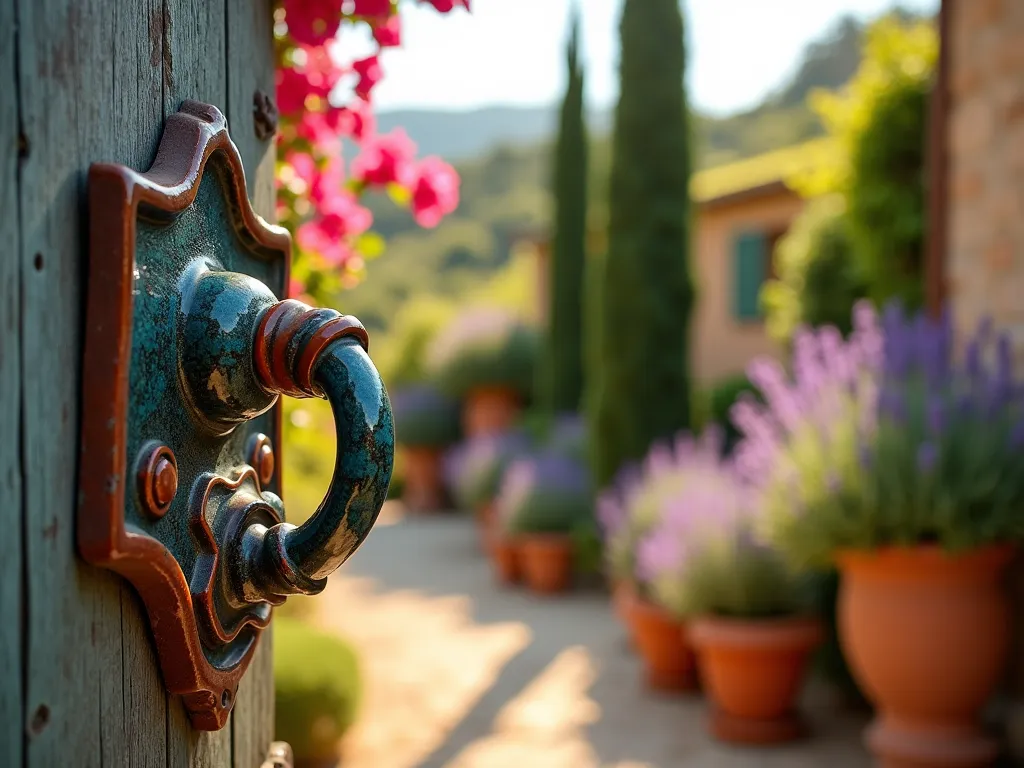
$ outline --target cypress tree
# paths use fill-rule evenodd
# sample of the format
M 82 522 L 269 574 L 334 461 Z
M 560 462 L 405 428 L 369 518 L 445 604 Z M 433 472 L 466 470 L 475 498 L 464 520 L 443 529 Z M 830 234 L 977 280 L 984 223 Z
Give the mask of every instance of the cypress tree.
M 587 138 L 584 117 L 584 77 L 578 54 L 579 15 L 574 8 L 567 50 L 568 85 L 561 109 L 559 131 L 554 154 L 553 190 L 554 194 L 553 237 L 549 261 L 549 324 L 544 355 L 539 368 L 538 392 L 540 404 L 550 413 L 578 410 L 583 386 L 583 343 L 582 336 L 583 314 L 583 276 L 585 264 L 587 203 Z
M 593 374 L 588 382 L 587 407 L 593 439 L 595 477 L 601 487 L 607 485 L 624 464 L 642 458 L 653 442 L 690 426 L 689 329 L 694 292 L 689 269 L 689 134 L 683 74 L 685 61 L 683 23 L 679 0 L 625 0 L 620 25 L 620 94 L 615 116 L 610 185 L 608 247 L 595 287 L 599 294 L 591 319 L 594 345 Z

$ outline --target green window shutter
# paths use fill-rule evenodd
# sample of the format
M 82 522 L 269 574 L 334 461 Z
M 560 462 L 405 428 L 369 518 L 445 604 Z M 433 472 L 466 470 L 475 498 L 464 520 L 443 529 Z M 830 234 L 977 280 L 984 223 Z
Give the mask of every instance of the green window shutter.
M 760 319 L 762 315 L 759 303 L 759 295 L 766 276 L 767 257 L 766 250 L 766 237 L 761 233 L 744 232 L 738 235 L 734 240 L 733 253 L 733 272 L 732 276 L 734 293 L 733 302 L 733 313 L 736 319 L 748 321 Z

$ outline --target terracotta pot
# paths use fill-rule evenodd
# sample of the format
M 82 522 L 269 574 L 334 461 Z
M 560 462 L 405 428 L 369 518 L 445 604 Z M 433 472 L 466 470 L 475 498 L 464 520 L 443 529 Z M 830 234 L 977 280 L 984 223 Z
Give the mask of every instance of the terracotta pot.
M 839 599 L 839 635 L 853 673 L 879 713 L 865 734 L 868 746 L 885 768 L 977 768 L 990 765 L 997 755 L 996 745 L 984 736 L 977 723 L 980 710 L 987 703 L 1004 670 L 1010 643 L 1010 607 L 1001 579 L 1015 551 L 1009 546 L 986 547 L 960 555 L 950 555 L 931 545 L 911 548 L 889 548 L 874 552 L 844 552 L 836 559 L 843 575 Z
M 522 537 L 520 554 L 522 571 L 525 583 L 534 592 L 540 594 L 554 594 L 567 591 L 571 581 L 573 561 L 573 548 L 571 536 L 556 534 L 552 535 L 531 534 Z
M 633 583 L 627 580 L 618 581 L 612 586 L 611 597 L 613 610 L 617 618 L 624 623 L 628 624 L 630 603 L 636 597 L 636 590 Z
M 409 511 L 435 511 L 444 508 L 444 499 L 442 465 L 442 451 L 441 447 L 402 446 L 404 466 L 404 485 L 402 500 Z
M 522 577 L 521 560 L 521 551 L 520 542 L 515 538 L 499 534 L 495 534 L 490 537 L 489 548 L 493 567 L 498 581 L 503 584 L 515 584 L 520 582 Z
M 479 387 L 472 390 L 465 396 L 462 408 L 462 426 L 464 435 L 469 438 L 485 435 L 500 434 L 510 429 L 518 418 L 521 408 L 521 401 L 517 391 L 507 387 Z
M 479 506 L 476 510 L 474 516 L 481 549 L 484 553 L 490 551 L 490 543 L 493 532 L 495 516 L 494 505 L 492 501 Z
M 644 665 L 646 684 L 653 689 L 675 691 L 692 691 L 697 689 L 695 675 L 696 667 L 693 653 L 685 641 L 685 625 L 671 617 L 667 612 L 637 596 L 628 602 L 629 628 Z
M 688 637 L 696 651 L 703 684 L 713 706 L 710 726 L 714 736 L 722 741 L 753 744 L 769 744 L 790 741 L 803 736 L 804 728 L 795 706 L 804 678 L 810 655 L 823 640 L 823 631 L 819 620 L 801 617 L 760 620 L 742 620 L 712 617 L 704 617 L 693 622 Z

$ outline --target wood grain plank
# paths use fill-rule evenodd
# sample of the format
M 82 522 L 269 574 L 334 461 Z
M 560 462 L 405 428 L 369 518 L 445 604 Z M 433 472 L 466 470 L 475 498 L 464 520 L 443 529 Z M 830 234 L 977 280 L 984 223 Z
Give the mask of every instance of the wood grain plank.
M 21 384 L 20 379 L 20 258 L 0 257 L 0 435 L 0 523 L 5 534 L 0 539 L 0 608 L 5 619 L 0 625 L 0 765 L 20 766 L 22 760 L 23 728 L 21 631 L 22 567 L 22 477 L 20 431 Z M 19 237 L 17 188 L 18 142 L 17 81 L 15 63 L 15 0 L 0 0 L 0 241 L 17 252 Z
M 83 242 L 85 171 L 90 154 L 113 128 L 110 109 L 112 73 L 110 5 L 100 0 L 18 0 L 19 86 L 22 125 L 28 151 L 22 162 L 19 195 L 22 227 L 19 251 L 22 304 L 22 373 L 25 555 L 28 578 L 26 608 L 27 682 L 22 723 L 27 734 L 26 765 L 34 767 L 124 765 L 120 584 L 114 576 L 86 566 L 76 556 L 74 545 L 82 311 L 85 280 Z
M 256 212 L 269 221 L 274 221 L 274 169 L 275 149 L 273 139 L 260 140 L 256 135 L 253 118 L 253 95 L 258 90 L 265 94 L 274 95 L 273 0 L 227 0 L 227 64 L 228 84 L 227 117 L 232 138 L 239 150 L 244 166 L 248 192 Z M 272 629 L 264 632 L 246 675 L 240 683 L 233 715 L 233 768 L 257 768 L 264 761 L 274 730 L 274 713 Z
M 132 0 L 111 4 L 113 32 L 111 53 L 114 61 L 112 105 L 114 123 L 121 129 L 105 133 L 105 147 L 98 148 L 96 160 L 112 160 L 140 170 L 148 168 L 155 154 L 163 125 L 163 0 Z M 130 584 L 122 580 L 120 590 L 122 665 L 122 686 L 124 701 L 123 728 L 128 764 L 132 768 L 164 768 L 166 761 L 167 697 L 143 606 Z
M 223 0 L 164 0 L 162 18 L 162 66 L 163 112 L 164 118 L 176 112 L 184 100 L 193 99 L 212 104 L 224 110 L 227 98 L 225 6 Z M 229 768 L 231 764 L 232 741 L 230 724 L 219 732 L 203 733 L 192 730 L 189 726 L 180 699 L 174 698 L 168 702 L 166 757 L 169 768 Z

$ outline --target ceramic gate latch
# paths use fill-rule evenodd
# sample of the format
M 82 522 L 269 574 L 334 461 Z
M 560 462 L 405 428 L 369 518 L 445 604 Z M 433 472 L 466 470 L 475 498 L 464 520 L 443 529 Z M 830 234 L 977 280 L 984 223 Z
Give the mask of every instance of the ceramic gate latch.
M 393 467 L 394 435 L 389 399 L 369 356 L 367 334 L 356 318 L 278 298 L 287 287 L 290 241 L 287 231 L 260 220 L 248 202 L 242 165 L 221 113 L 215 107 L 188 101 L 167 122 L 154 164 L 146 174 L 113 164 L 94 164 L 89 171 L 90 256 L 83 382 L 82 432 L 77 542 L 84 559 L 129 578 L 145 604 L 167 690 L 182 695 L 194 728 L 216 731 L 227 723 L 239 683 L 274 606 L 292 594 L 315 594 L 367 536 L 385 499 Z M 333 409 L 337 432 L 337 456 L 332 482 L 321 505 L 302 526 L 288 524 L 281 496 L 280 396 L 327 398 Z

